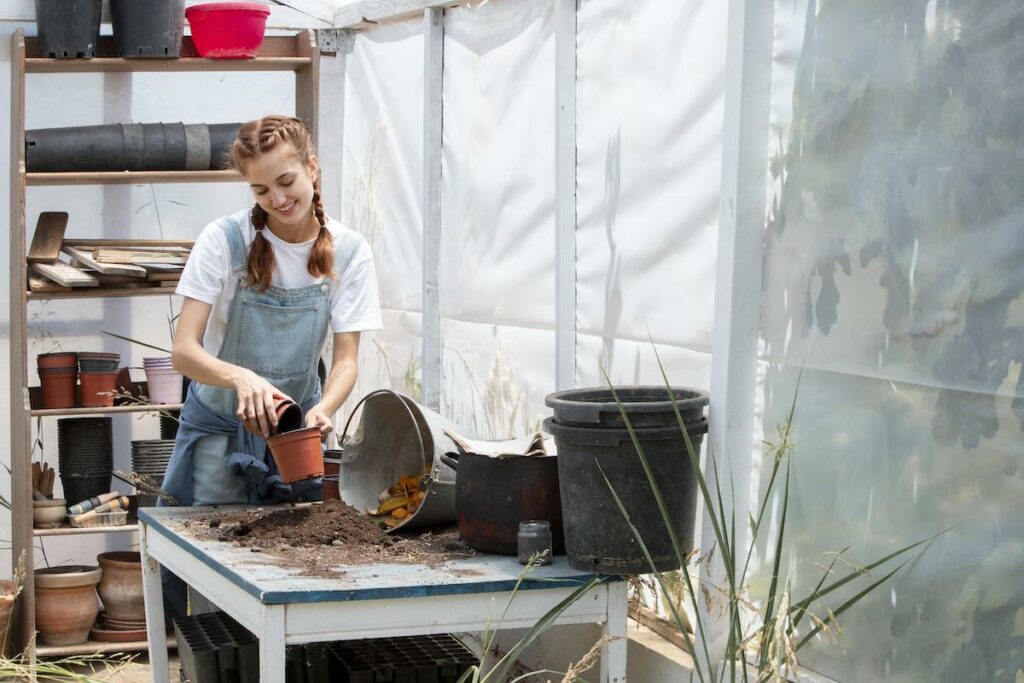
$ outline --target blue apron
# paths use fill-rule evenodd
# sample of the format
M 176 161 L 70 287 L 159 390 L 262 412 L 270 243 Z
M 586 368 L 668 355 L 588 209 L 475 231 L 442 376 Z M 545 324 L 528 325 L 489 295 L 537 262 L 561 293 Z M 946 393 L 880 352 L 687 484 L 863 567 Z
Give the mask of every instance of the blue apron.
M 246 284 L 247 253 L 242 232 L 248 226 L 231 216 L 220 219 L 216 225 L 225 232 L 230 249 L 232 275 L 237 278 L 237 288 L 230 306 L 225 337 L 217 358 L 254 371 L 301 405 L 303 414 L 321 399 L 317 366 L 330 321 L 331 296 L 338 280 L 289 289 L 273 286 L 262 292 Z M 175 445 L 161 488 L 183 505 L 219 503 L 263 503 L 321 499 L 320 482 L 315 480 L 289 486 L 282 482 L 264 439 L 245 430 L 235 413 L 237 402 L 235 390 L 192 382 L 181 413 Z M 357 234 L 346 229 L 334 249 L 334 273 L 340 277 L 361 245 Z M 232 487 L 221 497 L 208 491 L 211 481 Z M 197 485 L 208 490 L 197 502 L 194 493 Z

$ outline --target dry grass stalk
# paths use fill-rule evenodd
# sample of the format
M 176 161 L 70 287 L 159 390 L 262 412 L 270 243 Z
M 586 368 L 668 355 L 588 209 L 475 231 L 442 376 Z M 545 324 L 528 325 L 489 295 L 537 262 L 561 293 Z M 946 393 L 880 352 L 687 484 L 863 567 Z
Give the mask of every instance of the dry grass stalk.
M 600 638 L 580 660 L 575 663 L 571 664 L 569 668 L 562 679 L 561 683 L 574 683 L 600 659 L 601 653 L 603 648 L 610 643 L 621 638 L 617 636 L 611 636 L 605 635 Z
M 141 474 L 134 472 L 127 472 L 120 470 L 115 470 L 114 474 L 119 477 L 130 481 L 135 487 L 139 493 L 147 495 L 154 495 L 163 500 L 169 505 L 174 506 L 181 506 L 180 502 L 170 494 L 162 490 L 155 480 L 145 474 Z

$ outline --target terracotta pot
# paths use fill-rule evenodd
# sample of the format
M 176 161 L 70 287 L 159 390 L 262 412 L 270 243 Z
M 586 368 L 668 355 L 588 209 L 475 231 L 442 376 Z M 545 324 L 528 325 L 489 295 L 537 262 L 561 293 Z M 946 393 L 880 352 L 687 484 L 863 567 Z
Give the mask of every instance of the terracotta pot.
M 114 372 L 96 373 L 83 371 L 80 375 L 81 389 L 81 402 L 84 407 L 108 407 L 113 406 L 113 393 L 116 388 L 118 373 Z M 102 395 L 106 392 L 110 395 Z
M 92 566 L 62 566 L 35 570 L 35 613 L 40 642 L 46 645 L 64 646 L 87 642 L 89 632 L 99 612 L 99 600 L 95 589 L 101 578 L 101 568 Z
M 77 370 L 73 368 L 66 371 L 51 371 L 47 372 L 41 371 L 40 376 L 42 391 L 42 401 L 44 409 L 72 408 L 76 406 L 77 390 Z
M 329 449 L 324 451 L 323 457 L 324 469 L 323 485 L 322 488 L 324 501 L 331 500 L 340 500 L 339 481 L 339 475 L 342 451 L 341 449 Z
M 10 631 L 9 627 L 13 619 L 13 613 L 15 601 L 15 589 L 13 581 L 7 580 L 0 580 L 0 656 L 7 656 L 12 652 L 13 648 L 8 641 Z
M 144 599 L 140 553 L 136 551 L 119 551 L 99 554 L 97 560 L 102 570 L 102 577 L 98 588 L 99 594 L 105 608 L 105 617 L 128 620 L 137 620 L 144 617 Z
M 288 483 L 323 476 L 323 463 L 321 445 L 321 436 L 319 427 L 309 427 L 271 436 L 267 442 L 284 483 Z
M 37 354 L 37 368 L 77 368 L 78 356 L 77 352 L 56 352 L 56 353 Z
M 278 421 L 277 426 L 270 426 L 270 435 L 279 434 L 296 430 L 302 428 L 302 416 L 301 407 L 293 401 L 275 393 L 275 410 Z M 242 422 L 245 429 L 260 436 L 259 422 L 246 420 Z

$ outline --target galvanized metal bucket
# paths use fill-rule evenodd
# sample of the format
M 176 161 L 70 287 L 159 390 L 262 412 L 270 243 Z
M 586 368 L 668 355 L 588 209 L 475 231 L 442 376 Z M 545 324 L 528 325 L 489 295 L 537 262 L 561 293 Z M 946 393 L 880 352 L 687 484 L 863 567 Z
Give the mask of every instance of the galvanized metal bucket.
M 445 429 L 456 430 L 454 423 L 408 397 L 389 390 L 378 390 L 368 394 L 359 401 L 346 423 L 341 436 L 342 454 L 339 469 L 339 485 L 341 500 L 359 510 L 374 509 L 379 505 L 378 495 L 404 476 L 421 476 L 421 489 L 426 491 L 426 498 L 414 512 L 392 531 L 455 521 L 455 471 L 441 460 L 440 455 L 457 449 L 453 440 L 445 434 Z M 349 437 L 349 426 L 362 405 L 361 417 L 355 432 Z

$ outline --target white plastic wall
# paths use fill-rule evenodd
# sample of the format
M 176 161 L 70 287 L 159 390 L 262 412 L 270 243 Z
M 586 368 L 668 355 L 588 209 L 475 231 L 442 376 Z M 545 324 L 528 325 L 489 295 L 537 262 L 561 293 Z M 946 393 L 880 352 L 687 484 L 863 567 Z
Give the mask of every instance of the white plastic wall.
M 800 658 L 807 666 L 842 681 L 1013 681 L 1023 676 L 1024 530 L 1019 512 L 1024 501 L 1022 290 L 1022 95 L 1019 68 L 1024 12 L 1019 1 L 776 2 L 771 131 L 772 207 L 767 228 L 762 322 L 766 439 L 788 411 L 800 373 L 790 511 L 786 531 L 792 550 L 786 562 L 794 578 L 794 599 L 802 597 L 818 578 L 824 554 L 852 544 L 848 560 L 863 565 L 905 545 L 942 533 L 881 589 L 841 617 L 841 641 L 820 636 Z

